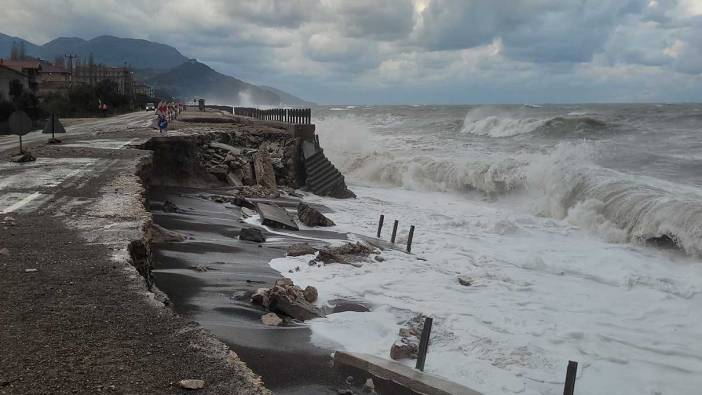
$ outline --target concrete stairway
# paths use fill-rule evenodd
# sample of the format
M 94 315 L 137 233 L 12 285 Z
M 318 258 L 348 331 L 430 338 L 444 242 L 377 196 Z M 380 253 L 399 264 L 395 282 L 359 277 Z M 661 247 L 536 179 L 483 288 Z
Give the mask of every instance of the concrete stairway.
M 326 157 L 323 151 L 317 143 L 311 143 L 305 142 L 303 146 L 303 150 L 305 158 L 306 185 L 309 190 L 318 195 L 326 196 L 334 196 L 347 191 L 344 177 Z

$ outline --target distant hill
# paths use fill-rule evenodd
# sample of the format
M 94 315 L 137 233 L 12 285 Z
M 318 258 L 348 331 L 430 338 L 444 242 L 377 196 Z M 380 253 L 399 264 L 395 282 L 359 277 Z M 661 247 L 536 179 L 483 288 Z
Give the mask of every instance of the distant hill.
M 259 105 L 278 105 L 281 101 L 280 97 L 275 93 L 218 72 L 206 65 L 194 60 L 190 60 L 168 71 L 152 77 L 148 82 L 156 88 L 164 90 L 175 96 L 185 99 L 198 98 L 205 98 L 208 102 L 222 104 Z
M 57 57 L 69 54 L 77 55 L 85 62 L 92 53 L 95 63 L 113 66 L 123 66 L 125 62 L 133 68 L 138 78 L 146 80 L 153 86 L 167 91 L 172 95 L 186 99 L 202 97 L 213 103 L 249 105 L 308 105 L 312 104 L 302 99 L 272 87 L 260 87 L 220 73 L 203 64 L 186 57 L 175 48 L 167 45 L 140 39 L 122 38 L 105 35 L 88 40 L 75 37 L 60 37 L 42 45 L 37 45 L 18 37 L 14 37 L 0 33 L 0 58 L 8 58 L 13 42 L 24 42 L 26 55 L 52 61 Z
M 117 66 L 122 66 L 125 62 L 135 69 L 158 69 L 165 70 L 178 66 L 189 59 L 180 53 L 177 49 L 170 46 L 145 40 L 137 39 L 121 38 L 104 35 L 87 41 L 79 38 L 59 38 L 42 45 L 42 51 L 45 58 L 51 60 L 58 56 L 66 54 L 75 54 L 86 60 L 91 52 L 96 63 L 100 63 Z
M 258 87 L 274 93 L 280 98 L 280 104 L 284 105 L 297 106 L 310 106 L 315 105 L 315 103 L 307 101 L 298 97 L 288 93 L 272 87 L 261 85 Z

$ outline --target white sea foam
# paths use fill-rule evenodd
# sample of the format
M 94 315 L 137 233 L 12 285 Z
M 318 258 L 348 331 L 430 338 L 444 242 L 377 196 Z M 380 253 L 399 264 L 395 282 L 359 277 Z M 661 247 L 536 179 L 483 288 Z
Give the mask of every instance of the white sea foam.
M 702 314 L 698 306 L 702 289 L 702 267 L 691 259 L 669 252 L 609 243 L 596 236 L 573 227 L 569 222 L 535 217 L 515 207 L 470 200 L 459 194 L 352 186 L 360 198 L 352 200 L 317 199 L 335 211 L 329 215 L 342 230 L 373 234 L 378 214 L 383 213 L 387 220 L 400 219 L 401 243 L 406 239 L 408 225 L 416 224 L 413 251 L 427 261 L 395 251 L 382 252 L 387 261 L 367 263 L 361 268 L 345 265 L 308 266 L 306 257 L 275 259 L 271 265 L 300 284 L 318 287 L 321 304 L 340 297 L 367 301 L 372 307 L 371 313 L 345 313 L 311 321 L 313 342 L 357 352 L 365 352 L 387 358 L 399 326 L 416 312 L 434 316 L 434 328 L 426 370 L 490 394 L 552 394 L 561 392 L 568 359 L 580 361 L 577 388 L 580 394 L 694 393 L 702 383 L 702 346 L 696 339 L 702 331 Z M 466 274 L 475 280 L 471 287 L 460 286 L 455 277 Z M 287 271 L 299 266 L 301 271 Z

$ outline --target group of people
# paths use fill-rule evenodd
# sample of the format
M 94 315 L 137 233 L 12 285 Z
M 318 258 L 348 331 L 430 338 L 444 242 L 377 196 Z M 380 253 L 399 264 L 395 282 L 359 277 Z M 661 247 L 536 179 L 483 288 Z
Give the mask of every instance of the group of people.
M 156 108 L 157 122 L 158 129 L 161 134 L 165 134 L 168 126 L 168 122 L 177 118 L 180 113 L 183 109 L 183 105 L 172 102 L 169 103 L 161 101 Z

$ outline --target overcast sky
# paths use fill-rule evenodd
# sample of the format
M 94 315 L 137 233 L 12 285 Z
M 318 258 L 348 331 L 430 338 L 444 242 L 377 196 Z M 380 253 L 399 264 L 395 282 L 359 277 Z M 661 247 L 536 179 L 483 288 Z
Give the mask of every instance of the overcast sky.
M 702 0 L 286 0 L 232 1 L 179 0 L 157 1 L 105 0 L 95 1 L 63 0 L 50 1 L 2 0 L 0 31 L 40 44 L 60 36 L 75 36 L 88 39 L 103 34 L 152 40 L 175 46 L 186 56 L 194 57 L 220 71 L 254 83 L 272 85 L 318 103 L 490 103 L 702 101 Z

